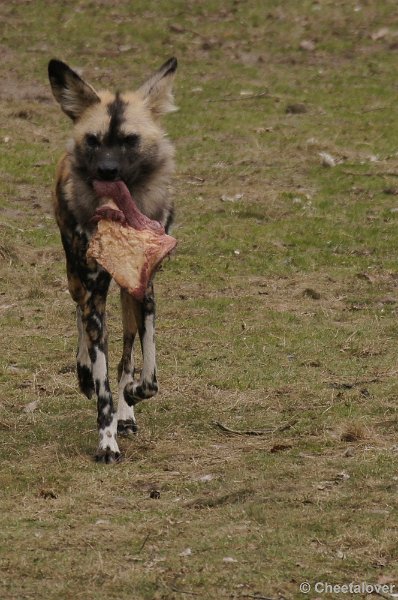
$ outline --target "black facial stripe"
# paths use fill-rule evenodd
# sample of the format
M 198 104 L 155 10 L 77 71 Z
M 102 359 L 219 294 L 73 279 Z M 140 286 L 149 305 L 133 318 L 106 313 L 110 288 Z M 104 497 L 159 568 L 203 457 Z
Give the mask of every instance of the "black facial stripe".
M 120 140 L 121 135 L 120 128 L 125 119 L 124 113 L 126 104 L 121 98 L 119 92 L 117 92 L 114 101 L 107 106 L 107 111 L 110 117 L 109 129 L 104 139 L 105 143 L 108 145 L 112 145 L 117 144 Z

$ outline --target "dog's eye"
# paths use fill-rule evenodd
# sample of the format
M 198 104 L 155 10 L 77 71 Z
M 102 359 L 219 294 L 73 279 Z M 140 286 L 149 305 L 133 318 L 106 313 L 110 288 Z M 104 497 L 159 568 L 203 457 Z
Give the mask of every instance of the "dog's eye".
M 87 146 L 88 146 L 91 148 L 97 148 L 100 144 L 99 138 L 94 134 L 87 134 L 85 139 L 86 141 Z
M 123 139 L 123 145 L 124 145 L 129 148 L 131 148 L 137 145 L 139 140 L 139 136 L 135 134 L 128 134 L 130 135 L 126 135 Z

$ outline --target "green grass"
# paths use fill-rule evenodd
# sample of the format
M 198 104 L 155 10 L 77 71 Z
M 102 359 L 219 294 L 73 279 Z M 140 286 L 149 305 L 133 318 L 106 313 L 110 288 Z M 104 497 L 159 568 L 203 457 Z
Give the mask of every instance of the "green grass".
M 2 343 L 0 362 L 0 528 L 0 597 L 6 600 L 68 598 L 168 600 L 183 598 L 301 598 L 300 581 L 397 583 L 396 518 L 397 384 L 398 122 L 396 115 L 396 2 L 351 3 L 274 1 L 220 2 L 141 1 L 73 2 L 7 2 L 1 7 L 2 39 L 0 130 L 2 191 L 0 202 L 0 308 Z M 74 309 L 67 291 L 62 248 L 50 207 L 56 163 L 68 138 L 69 124 L 53 101 L 46 78 L 47 60 L 56 56 L 84 70 L 83 76 L 97 87 L 124 89 L 140 84 L 150 71 L 174 54 L 180 59 L 175 95 L 180 111 L 168 117 L 165 125 L 178 150 L 175 181 L 177 253 L 157 277 L 160 397 L 138 407 L 139 434 L 135 441 L 120 440 L 125 462 L 106 469 L 91 459 L 96 446 L 95 407 L 78 393 L 73 369 L 76 339 Z M 117 292 L 109 297 L 110 361 L 114 389 L 122 337 Z M 236 431 L 265 430 L 262 436 L 223 434 L 216 421 Z M 330 153 L 338 162 L 332 169 L 321 165 L 320 152 Z M 305 113 L 289 114 L 287 105 L 304 103 Z M 313 52 L 299 48 L 303 39 L 315 42 Z M 160 491 L 160 499 L 150 498 L 151 489 Z M 33 413 L 23 409 L 37 401 Z

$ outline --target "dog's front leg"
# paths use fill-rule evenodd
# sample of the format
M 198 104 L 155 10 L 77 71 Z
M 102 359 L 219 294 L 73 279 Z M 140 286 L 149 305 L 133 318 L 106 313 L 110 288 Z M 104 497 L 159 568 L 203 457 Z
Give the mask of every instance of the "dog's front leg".
M 133 346 L 137 331 L 137 324 L 135 314 L 135 304 L 138 302 L 125 290 L 121 288 L 121 300 L 123 327 L 123 352 L 121 360 L 118 366 L 119 396 L 118 405 L 118 435 L 131 436 L 137 431 L 137 428 L 133 405 L 127 404 L 124 394 L 126 385 L 132 385 L 134 381 L 134 365 Z
M 97 397 L 99 444 L 96 454 L 96 461 L 110 463 L 119 460 L 120 453 L 116 439 L 117 431 L 117 418 L 114 407 L 108 376 L 107 335 L 105 313 L 106 292 L 102 294 L 93 292 L 89 302 L 82 307 L 82 321 L 84 326 L 88 351 L 92 366 L 92 376 Z
M 141 343 L 143 358 L 143 366 L 139 382 L 131 382 L 126 385 L 124 394 L 126 401 L 129 405 L 133 405 L 147 398 L 154 396 L 158 390 L 156 367 L 155 330 L 155 299 L 152 281 L 147 288 L 143 302 L 135 302 L 134 305 L 135 316 Z
M 78 333 L 77 367 L 77 373 L 80 390 L 90 399 L 94 393 L 95 389 L 92 374 L 92 368 L 91 359 L 89 354 L 85 329 L 82 319 L 82 311 L 80 306 L 78 305 L 76 310 L 76 314 Z

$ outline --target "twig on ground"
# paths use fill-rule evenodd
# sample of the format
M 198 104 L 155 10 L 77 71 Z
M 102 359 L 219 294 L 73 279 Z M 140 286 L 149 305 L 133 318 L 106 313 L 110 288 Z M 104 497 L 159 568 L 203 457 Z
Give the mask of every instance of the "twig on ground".
M 328 386 L 337 389 L 351 389 L 357 386 L 360 386 L 365 384 L 376 383 L 380 382 L 380 377 L 374 377 L 372 378 L 367 378 L 350 382 L 346 382 L 342 381 L 338 382 L 334 381 L 324 381 Z
M 282 425 L 275 428 L 270 428 L 259 430 L 235 430 L 228 427 L 224 425 L 218 421 L 213 421 L 214 425 L 223 431 L 227 433 L 236 435 L 259 436 L 266 435 L 271 433 L 275 433 L 284 431 L 290 428 L 296 424 L 298 420 L 296 419 L 294 420 Z
M 398 172 L 386 171 L 388 172 L 357 172 L 345 170 L 340 171 L 344 174 L 352 176 L 361 177 L 384 177 L 389 176 L 394 177 L 398 177 Z
M 279 97 L 270 94 L 266 91 L 265 91 L 254 94 L 247 94 L 237 97 L 231 97 L 227 96 L 219 98 L 207 99 L 207 103 L 222 102 L 226 102 L 230 101 L 232 102 L 248 100 L 258 98 L 265 97 L 279 99 Z
M 143 541 L 138 551 L 138 554 L 140 554 L 148 540 L 150 536 L 150 534 L 149 532 Z
M 185 33 L 189 33 L 202 39 L 206 41 L 207 37 L 201 33 L 194 30 L 182 27 L 178 25 L 172 24 L 170 24 L 169 27 L 170 31 L 174 32 L 175 33 L 181 33 L 181 34 Z
M 190 590 L 185 590 L 172 586 L 171 585 L 171 590 L 177 593 L 186 594 L 191 595 L 198 596 L 201 595 L 197 592 L 189 591 Z
M 249 488 L 244 488 L 233 492 L 214 497 L 200 497 L 186 503 L 185 504 L 186 507 L 199 508 L 210 508 L 219 506 L 227 504 L 231 504 L 240 502 L 253 495 L 254 493 L 253 489 Z

